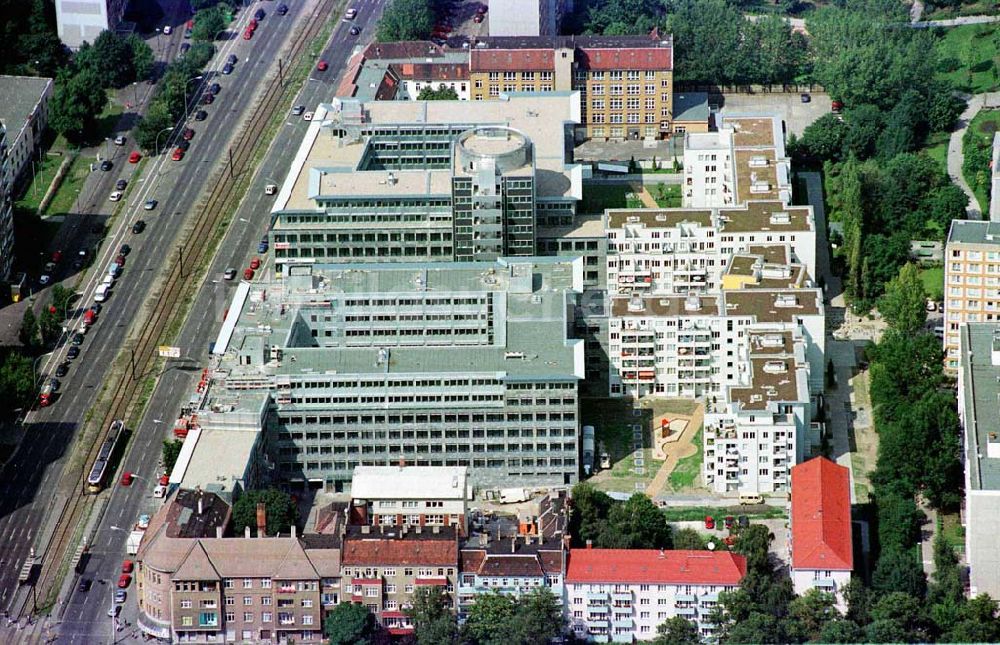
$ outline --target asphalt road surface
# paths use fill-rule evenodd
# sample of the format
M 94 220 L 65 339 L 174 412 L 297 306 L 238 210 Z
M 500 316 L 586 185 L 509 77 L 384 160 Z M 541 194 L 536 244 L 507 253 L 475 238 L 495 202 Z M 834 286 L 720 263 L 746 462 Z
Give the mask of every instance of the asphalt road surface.
M 59 513 L 54 494 L 76 433 L 109 375 L 109 368 L 161 265 L 178 259 L 177 238 L 184 216 L 191 210 L 213 168 L 225 161 L 234 126 L 243 119 L 261 82 L 277 67 L 277 57 L 298 17 L 313 7 L 310 2 L 286 2 L 291 10 L 283 17 L 271 10 L 250 42 L 238 36 L 251 16 L 243 11 L 232 30 L 235 36 L 221 43 L 201 82 L 191 82 L 190 91 L 195 94 L 214 81 L 223 86 L 213 105 L 202 106 L 209 114 L 206 121 L 188 123 L 196 132 L 184 160 L 172 161 L 168 152 L 146 162 L 145 171 L 130 184 L 126 203 L 81 286 L 80 308 L 93 303 L 93 294 L 123 242 L 132 246 L 124 271 L 94 325 L 84 339 L 79 358 L 72 361 L 53 405 L 29 413 L 25 421 L 26 437 L 4 471 L 0 483 L 0 609 L 15 612 L 24 602 L 29 589 L 17 586 L 17 575 L 46 519 Z M 126 466 L 140 474 L 132 489 L 113 489 L 105 524 L 130 526 L 142 507 L 152 499 L 149 475 L 160 455 L 160 436 L 152 431 L 135 437 L 129 458 L 141 460 L 142 466 Z M 115 580 L 111 569 L 119 567 L 125 534 L 107 529 L 97 539 L 86 577 Z M 108 641 L 107 597 L 95 583 L 92 602 L 83 603 L 88 613 L 66 613 L 71 632 L 76 618 L 89 626 L 91 609 L 103 616 L 103 638 Z M 94 191 L 97 199 L 107 201 L 106 183 L 113 185 L 133 148 L 112 148 L 114 169 Z M 68 341 L 43 362 L 41 373 L 50 373 L 67 357 Z M 232 75 L 222 75 L 220 70 L 230 52 L 240 57 Z M 182 127 L 161 136 L 161 149 L 172 149 Z M 145 232 L 132 235 L 132 224 L 140 218 L 147 223 Z M 159 202 L 153 211 L 145 211 L 142 204 L 151 197 Z M 78 638 L 75 642 L 98 643 L 101 636 Z M 78 327 L 81 318 L 75 317 L 69 323 Z M 98 594 L 103 599 L 98 612 L 96 600 Z M 119 539 L 109 544 L 108 533 Z
M 225 311 L 237 283 L 224 281 L 222 275 L 227 267 L 242 269 L 257 252 L 257 245 L 268 229 L 274 196 L 264 196 L 264 185 L 282 182 L 309 123 L 290 115 L 292 105 L 305 105 L 310 111 L 319 103 L 333 98 L 339 76 L 350 56 L 372 38 L 375 25 L 386 0 L 370 0 L 351 4 L 360 11 L 354 23 L 339 22 L 321 58 L 329 63 L 329 69 L 324 72 L 313 71 L 300 92 L 286 108 L 289 115 L 264 158 L 199 291 L 177 342 L 181 349 L 182 360 L 169 362 L 152 395 L 145 417 L 138 428 L 129 453 L 123 460 L 123 469 L 139 474 L 134 484 L 126 488 L 115 483 L 106 512 L 98 528 L 84 576 L 96 581 L 93 588 L 87 593 L 79 593 L 74 585 L 60 629 L 60 643 L 93 643 L 110 641 L 110 619 L 107 615 L 113 582 L 117 580 L 125 553 L 126 530 L 141 513 L 153 514 L 162 502 L 152 497 L 152 490 L 160 472 L 161 442 L 167 438 L 181 406 L 193 392 L 203 366 L 207 364 L 209 343 L 215 339 Z M 121 616 L 133 626 L 118 633 L 119 642 L 131 642 L 137 615 L 137 607 L 131 588 Z M 349 35 L 350 24 L 362 28 L 359 36 Z

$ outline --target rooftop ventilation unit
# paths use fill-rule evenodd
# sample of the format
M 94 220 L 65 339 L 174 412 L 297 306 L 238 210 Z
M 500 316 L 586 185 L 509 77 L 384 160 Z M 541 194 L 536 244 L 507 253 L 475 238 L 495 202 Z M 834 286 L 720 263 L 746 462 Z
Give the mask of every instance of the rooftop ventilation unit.
M 767 361 L 762 368 L 765 373 L 773 374 L 784 373 L 788 370 L 785 361 L 776 360 L 772 361 Z
M 775 304 L 776 307 L 783 308 L 796 307 L 798 303 L 795 294 L 780 294 L 776 297 Z

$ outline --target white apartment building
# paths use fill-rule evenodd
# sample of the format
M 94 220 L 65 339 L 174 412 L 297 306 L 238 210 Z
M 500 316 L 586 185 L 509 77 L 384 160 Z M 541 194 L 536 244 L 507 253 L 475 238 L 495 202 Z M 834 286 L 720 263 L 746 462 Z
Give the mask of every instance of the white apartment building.
M 787 206 L 779 201 L 767 201 L 726 208 L 686 208 L 674 209 L 608 210 L 604 216 L 604 227 L 607 240 L 607 285 L 610 295 L 635 293 L 681 295 L 692 291 L 711 292 L 723 287 L 722 277 L 735 254 L 762 254 L 761 278 L 772 275 L 771 265 L 796 263 L 804 268 L 801 286 L 808 286 L 808 277 L 816 275 L 816 228 L 811 206 Z M 728 287 L 735 288 L 740 282 L 735 279 Z
M 985 322 L 1000 321 L 1000 222 L 987 221 L 953 220 L 945 249 L 944 349 L 945 353 L 945 368 L 954 375 L 960 368 L 959 346 L 961 324 L 967 322 Z
M 491 2 L 487 16 L 490 36 L 555 36 L 559 34 L 561 20 L 567 9 L 573 6 L 572 0 L 504 0 L 500 2 Z
M 352 501 L 349 520 L 351 524 L 386 526 L 457 526 L 460 534 L 467 534 L 467 500 L 473 497 L 466 467 L 426 466 L 407 466 L 403 463 L 397 466 L 355 466 L 351 486 Z
M 705 620 L 717 604 L 719 592 L 733 590 L 739 585 L 746 572 L 745 557 L 729 552 L 644 550 L 588 549 L 571 549 L 565 579 L 563 604 L 569 626 L 578 638 L 595 643 L 648 641 L 656 636 L 657 627 L 669 618 L 683 616 L 696 624 L 702 636 L 711 637 L 715 631 L 713 625 Z
M 791 202 L 790 162 L 785 153 L 782 123 L 780 117 L 768 115 L 734 115 L 723 117 L 717 131 L 706 133 L 689 133 L 685 134 L 683 201 L 684 206 L 699 208 L 719 208 L 743 204 L 749 201 L 779 200 L 786 204 Z

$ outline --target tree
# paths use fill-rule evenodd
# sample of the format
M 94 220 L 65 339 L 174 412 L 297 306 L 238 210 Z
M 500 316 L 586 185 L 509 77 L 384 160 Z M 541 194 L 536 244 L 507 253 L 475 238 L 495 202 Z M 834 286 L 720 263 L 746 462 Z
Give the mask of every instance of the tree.
M 788 629 L 792 640 L 803 641 L 814 641 L 819 639 L 821 632 L 828 622 L 840 616 L 835 606 L 836 598 L 831 594 L 812 588 L 804 595 L 794 598 L 788 605 Z
M 918 266 L 908 263 L 900 269 L 898 276 L 889 282 L 883 295 L 879 302 L 879 310 L 886 322 L 902 334 L 913 334 L 923 329 L 927 319 L 926 306 L 927 295 L 925 291 Z
M 133 81 L 144 80 L 150 78 L 154 65 L 155 60 L 152 48 L 139 36 L 133 33 L 126 38 L 126 44 L 131 48 L 133 72 Z
M 419 645 L 449 645 L 455 642 L 458 634 L 457 625 L 449 609 L 450 601 L 439 586 L 428 587 L 417 587 L 413 596 L 412 605 L 406 612 L 410 618 L 415 628 L 414 634 Z
M 429 0 L 394 0 L 383 12 L 377 26 L 376 39 L 381 42 L 387 42 L 428 39 L 433 29 L 434 19 Z
M 927 640 L 925 614 L 920 600 L 904 592 L 898 591 L 892 591 L 882 596 L 873 606 L 871 612 L 872 621 L 868 629 L 868 636 L 875 642 L 914 642 Z M 901 634 L 906 635 L 902 638 L 897 638 Z
M 926 588 L 926 582 L 921 565 L 911 552 L 890 551 L 881 553 L 873 575 L 873 586 L 876 591 L 886 593 L 898 590 L 914 597 L 922 597 Z
M 58 78 L 50 106 L 50 126 L 71 141 L 79 143 L 91 132 L 97 117 L 101 114 L 107 102 L 107 98 L 101 78 L 92 70 L 84 70 L 70 77 L 62 76 Z
M 843 618 L 834 618 L 824 625 L 818 637 L 818 642 L 825 643 L 858 643 L 863 639 L 864 635 L 860 627 L 853 621 Z
M 18 336 L 21 344 L 28 348 L 33 348 L 37 346 L 38 342 L 38 334 L 39 332 L 37 319 L 32 308 L 28 306 L 23 314 Z
M 866 104 L 850 107 L 844 113 L 844 122 L 846 129 L 843 139 L 844 153 L 848 155 L 852 154 L 861 161 L 867 159 L 875 154 L 877 141 L 884 125 L 884 116 L 877 106 Z
M 436 89 L 435 89 L 430 86 L 427 86 L 422 89 L 418 95 L 417 100 L 458 100 L 459 98 L 457 92 L 452 88 L 442 85 Z
M 343 603 L 336 606 L 326 614 L 324 621 L 324 631 L 329 640 L 329 645 L 367 645 L 372 643 L 377 631 L 375 618 L 363 604 Z
M 495 643 L 499 644 L 504 642 L 505 636 L 503 630 L 513 617 L 515 613 L 515 607 L 513 599 L 509 596 L 502 594 L 496 589 L 489 593 L 480 595 L 476 598 L 476 602 L 469 608 L 466 620 L 462 627 L 463 637 L 470 642 L 484 645 Z
M 661 510 L 643 493 L 634 493 L 626 502 L 613 505 L 608 516 L 607 530 L 602 537 L 601 546 L 608 548 L 645 549 L 668 549 L 672 547 L 671 528 Z
M 873 600 L 871 591 L 857 578 L 852 578 L 844 588 L 843 594 L 847 607 L 846 618 L 857 625 L 864 626 L 870 622 L 870 611 Z
M 164 440 L 162 450 L 162 457 L 164 468 L 168 473 L 172 471 L 180 454 L 184 442 L 180 440 Z
M 706 547 L 706 540 L 697 530 L 690 528 L 683 528 L 673 532 L 672 539 L 673 545 L 673 549 L 680 550 L 704 550 Z
M 38 318 L 38 324 L 40 332 L 42 345 L 49 345 L 55 342 L 61 334 L 62 330 L 62 326 L 58 315 L 53 313 L 46 307 Z
M 574 541 L 574 546 L 584 546 L 588 540 L 598 545 L 605 526 L 607 516 L 614 501 L 607 495 L 590 484 L 585 482 L 581 482 L 574 486 L 571 492 L 571 500 L 569 524 L 569 532 Z
M 135 80 L 136 76 L 134 62 L 135 51 L 131 43 L 125 38 L 110 30 L 103 30 L 89 47 L 81 47 L 77 53 L 74 63 L 79 70 L 89 69 L 94 72 L 101 80 L 105 87 L 122 87 Z
M 960 620 L 950 632 L 945 634 L 942 641 L 961 643 L 991 643 L 1000 642 L 1000 621 L 997 617 L 997 602 L 985 594 L 981 594 L 966 602 L 960 610 Z
M 226 28 L 227 24 L 226 16 L 226 12 L 223 6 L 219 5 L 203 9 L 196 12 L 194 18 L 194 26 L 192 30 L 192 39 L 198 41 L 209 42 L 214 41 L 217 35 Z
M 725 642 L 736 644 L 778 644 L 787 642 L 787 638 L 781 621 L 773 615 L 760 612 L 753 612 L 746 620 L 737 622 L 728 629 L 726 633 Z
M 136 144 L 146 151 L 153 151 L 157 143 L 156 138 L 167 128 L 171 127 L 174 121 L 167 104 L 160 100 L 154 100 L 150 104 L 145 114 L 140 121 L 135 134 Z
M 256 528 L 257 524 L 256 512 L 258 503 L 265 504 L 267 531 L 272 535 L 289 532 L 291 526 L 298 518 L 297 508 L 289 495 L 276 489 L 244 491 L 233 506 L 232 515 L 233 532 L 241 535 L 246 527 Z
M 701 640 L 697 624 L 681 616 L 675 616 L 660 624 L 657 629 L 657 637 L 652 641 L 653 645 L 701 645 Z
M 0 410 L 4 411 L 11 418 L 17 408 L 22 408 L 31 403 L 36 395 L 36 389 L 37 377 L 34 370 L 34 364 L 31 357 L 13 348 L 7 348 L 0 363 Z

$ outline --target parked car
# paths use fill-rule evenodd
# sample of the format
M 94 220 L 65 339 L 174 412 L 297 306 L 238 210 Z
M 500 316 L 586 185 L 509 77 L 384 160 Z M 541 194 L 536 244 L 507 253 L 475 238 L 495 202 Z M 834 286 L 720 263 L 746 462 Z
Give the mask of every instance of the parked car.
M 204 121 L 207 117 L 208 115 L 206 111 L 202 110 L 198 110 L 195 114 L 194 116 L 196 121 Z
M 138 234 L 142 233 L 146 226 L 144 220 L 137 220 L 132 228 L 132 234 Z
M 110 171 L 113 167 L 112 161 L 108 160 L 103 160 L 99 166 L 101 171 L 106 172 Z
M 307 121 L 311 121 L 313 119 L 314 113 L 311 111 L 306 111 L 302 116 L 303 120 Z
M 264 253 L 268 252 L 269 246 L 269 242 L 266 237 L 261 239 L 258 245 L 258 253 Z
M 320 60 L 317 64 L 317 70 L 322 72 L 327 70 L 329 66 L 326 60 Z
M 215 98 L 214 94 L 209 93 L 205 93 L 202 97 L 202 103 L 206 105 L 214 103 Z
M 193 129 L 189 128 L 185 128 L 182 132 L 182 140 L 189 141 L 194 138 L 195 132 Z
M 84 578 L 80 580 L 77 589 L 77 591 L 82 593 L 87 591 L 91 588 L 92 584 L 92 580 L 88 578 Z
M 249 27 L 244 31 L 243 36 L 243 40 L 248 40 L 252 39 L 254 32 L 254 30 Z
M 141 158 L 141 154 L 137 151 L 133 151 L 130 155 L 128 159 L 129 163 L 135 164 L 139 162 Z
M 250 265 L 250 268 L 255 270 L 259 269 L 261 262 L 259 258 L 255 257 L 251 260 L 249 267 Z
M 125 602 L 127 597 L 127 592 L 123 589 L 116 589 L 114 594 L 114 598 L 115 602 L 120 604 Z
M 179 51 L 181 54 L 185 54 L 189 49 L 190 51 L 191 44 L 186 42 L 181 44 Z
M 298 105 L 293 107 L 291 112 L 293 116 L 301 116 L 305 111 L 305 105 Z
M 117 190 L 112 192 L 109 196 L 109 200 L 113 202 L 121 201 L 123 194 L 120 190 Z
M 221 90 L 221 85 L 218 83 L 212 83 L 207 90 L 213 94 L 218 94 Z
M 183 148 L 177 147 L 174 151 L 171 157 L 173 161 L 179 161 L 184 158 L 185 152 Z
M 158 204 L 158 201 L 154 199 L 148 199 L 144 204 L 143 209 L 149 211 L 154 210 Z
M 126 142 L 126 137 L 121 135 L 119 135 L 114 139 L 114 143 L 118 146 L 123 146 Z
M 734 524 L 735 521 L 733 516 L 725 516 L 724 521 L 724 525 L 727 530 L 733 528 Z
M 254 15 L 254 19 L 258 21 L 259 21 L 263 20 L 266 16 L 266 12 L 262 9 L 258 9 L 255 13 Z
M 226 61 L 228 65 L 235 65 L 238 61 L 238 57 L 234 54 L 230 54 L 229 56 L 228 54 Z
M 69 367 L 68 363 L 64 362 L 57 367 L 55 373 L 56 377 L 62 378 L 67 375 Z
M 67 358 L 72 360 L 77 358 L 80 353 L 80 348 L 77 346 L 71 346 L 67 352 Z
M 125 256 L 129 255 L 131 251 L 131 249 L 130 245 L 126 244 L 122 244 L 120 248 L 119 253 L 120 255 Z
M 153 495 L 154 498 L 164 498 L 167 490 L 165 486 L 159 484 L 154 488 Z
M 276 9 L 277 13 L 280 15 L 286 15 L 288 11 L 288 9 L 287 5 L 283 4 L 279 4 Z
M 118 587 L 122 589 L 126 588 L 130 585 L 131 581 L 131 575 L 127 574 L 121 574 L 118 580 Z
M 170 35 L 172 32 L 172 27 L 169 25 L 165 25 L 162 30 L 162 33 L 166 35 Z
M 134 569 L 134 565 L 133 561 L 127 559 L 122 562 L 121 573 L 132 573 Z
M 177 142 L 177 148 L 186 152 L 190 146 L 190 141 L 182 139 Z
M 222 72 L 224 75 L 228 75 L 232 74 L 234 68 L 232 63 L 228 63 L 222 68 Z
M 230 267 L 225 270 L 224 275 L 224 280 L 232 280 L 236 277 L 237 271 L 235 268 Z
M 711 516 L 705 516 L 704 521 L 704 525 L 706 529 L 711 530 L 715 528 L 715 519 Z
M 128 181 L 124 179 L 119 179 L 116 183 L 116 189 L 120 191 L 122 191 L 126 189 Z
M 84 341 L 84 335 L 80 333 L 77 333 L 72 336 L 71 344 L 75 346 L 81 346 Z
M 361 30 L 356 26 L 352 26 L 349 30 L 350 35 L 356 36 L 359 35 Z
M 126 471 L 122 473 L 121 481 L 121 485 L 125 487 L 131 486 L 134 478 L 132 471 Z
M 243 277 L 246 280 L 252 280 L 254 277 L 255 273 L 253 269 L 252 268 L 248 268 L 244 270 Z
M 803 93 L 800 95 L 800 99 L 802 103 L 810 103 L 811 101 L 811 97 L 808 93 Z

